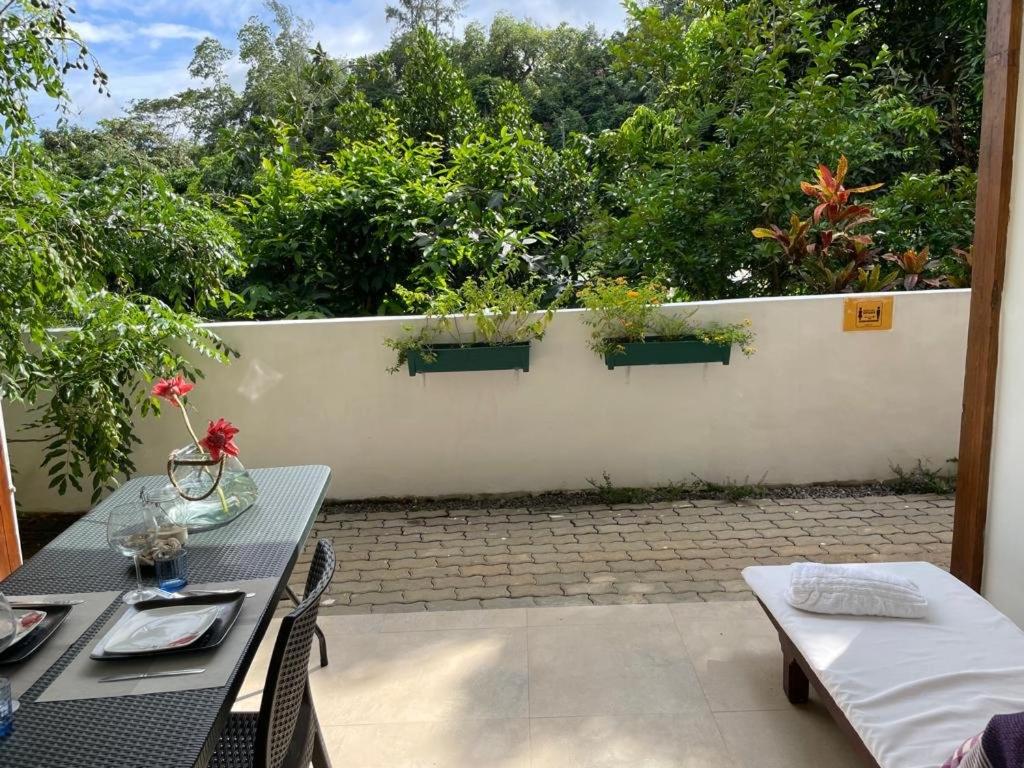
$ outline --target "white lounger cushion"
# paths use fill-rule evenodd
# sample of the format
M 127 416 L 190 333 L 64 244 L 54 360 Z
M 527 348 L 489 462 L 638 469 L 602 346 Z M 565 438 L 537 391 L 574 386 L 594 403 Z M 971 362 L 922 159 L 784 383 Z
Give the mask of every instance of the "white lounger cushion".
M 949 574 L 928 563 L 864 564 L 916 582 L 930 605 L 925 618 L 912 621 L 884 618 L 810 614 L 790 606 L 785 597 L 790 575 L 789 566 L 753 566 L 742 571 L 746 581 L 785 631 L 837 703 L 882 768 L 938 768 L 965 739 L 982 731 L 992 715 L 1024 711 L 1024 633 L 990 604 Z
M 928 603 L 918 587 L 912 581 L 895 575 L 885 568 L 869 568 L 801 562 L 790 564 L 790 583 L 786 593 L 787 601 L 796 608 L 816 613 L 870 616 L 885 616 L 899 618 L 915 619 L 925 617 Z

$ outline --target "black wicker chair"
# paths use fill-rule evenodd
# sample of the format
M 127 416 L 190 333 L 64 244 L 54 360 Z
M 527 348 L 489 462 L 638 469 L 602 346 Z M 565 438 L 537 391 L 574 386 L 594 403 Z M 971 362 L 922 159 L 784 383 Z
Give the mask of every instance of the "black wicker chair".
M 308 668 L 320 600 L 333 577 L 336 561 L 329 540 L 321 539 L 316 548 L 310 570 L 309 587 L 305 596 L 296 608 L 284 618 L 273 650 L 259 713 L 233 713 L 219 740 L 215 753 L 209 765 L 214 768 L 307 768 L 311 761 L 316 768 L 331 768 L 309 689 Z

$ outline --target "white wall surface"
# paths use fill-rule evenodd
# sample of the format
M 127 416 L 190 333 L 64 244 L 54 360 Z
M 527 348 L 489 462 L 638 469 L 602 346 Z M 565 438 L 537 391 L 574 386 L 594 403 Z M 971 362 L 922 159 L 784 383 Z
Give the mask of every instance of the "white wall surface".
M 1018 88 L 1018 123 L 1013 161 L 1014 169 L 1011 192 L 1011 209 L 1001 310 L 995 412 L 990 474 L 989 506 L 985 536 L 985 553 L 983 594 L 1020 626 L 1024 628 L 1024 396 L 1024 258 L 1024 128 L 1024 88 Z
M 732 322 L 751 319 L 757 336 L 757 354 L 748 359 L 734 349 L 733 364 L 656 366 L 609 370 L 587 346 L 589 332 L 577 310 L 559 312 L 544 340 L 534 345 L 530 372 L 446 373 L 415 377 L 385 373 L 394 358 L 382 340 L 400 333 L 404 318 L 218 324 L 214 329 L 243 356 L 228 366 L 205 363 L 206 376 L 191 397 L 196 421 L 224 417 L 239 425 L 242 460 L 252 467 L 323 462 L 333 467 L 332 498 L 360 498 L 578 489 L 607 471 L 617 486 L 643 486 L 694 479 L 799 483 L 890 478 L 890 462 L 909 467 L 922 458 L 939 467 L 957 451 L 969 291 L 896 293 L 893 331 L 843 333 L 843 296 L 779 298 L 701 303 L 698 320 Z M 36 444 L 12 445 L 20 506 L 29 512 L 87 507 L 82 496 L 59 497 L 47 490 Z M 137 457 L 140 472 L 159 473 L 170 450 L 188 442 L 176 412 L 167 408 L 161 417 L 138 424 L 144 443 Z M 10 408 L 12 426 L 23 421 L 23 414 Z

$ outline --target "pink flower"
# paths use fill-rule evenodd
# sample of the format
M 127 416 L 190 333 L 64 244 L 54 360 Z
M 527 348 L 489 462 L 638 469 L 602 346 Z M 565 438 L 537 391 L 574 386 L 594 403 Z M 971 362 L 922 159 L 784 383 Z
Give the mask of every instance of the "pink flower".
M 219 461 L 223 454 L 238 456 L 239 450 L 233 439 L 239 430 L 222 417 L 215 422 L 209 422 L 206 436 L 200 441 L 200 445 L 208 452 L 214 461 Z
M 162 398 L 166 400 L 177 408 L 179 404 L 176 399 L 188 394 L 195 386 L 187 380 L 180 373 L 172 379 L 159 379 L 152 388 L 151 393 L 152 396 Z

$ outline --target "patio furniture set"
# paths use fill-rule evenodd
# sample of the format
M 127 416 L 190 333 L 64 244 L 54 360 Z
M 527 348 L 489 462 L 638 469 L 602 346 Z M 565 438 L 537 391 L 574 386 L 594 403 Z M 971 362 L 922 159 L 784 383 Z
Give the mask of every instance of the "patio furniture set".
M 306 466 L 252 471 L 261 493 L 257 504 L 228 525 L 193 536 L 189 543 L 190 583 L 181 594 L 209 592 L 221 599 L 224 591 L 245 599 L 225 638 L 216 648 L 96 661 L 102 639 L 125 613 L 149 604 L 124 605 L 120 596 L 135 584 L 135 572 L 107 545 L 105 520 L 111 506 L 139 496 L 140 490 L 160 482 L 158 478 L 140 478 L 130 482 L 61 535 L 0 584 L 0 590 L 17 605 L 62 604 L 71 607 L 67 618 L 37 651 L 19 663 L 0 666 L 0 676 L 9 677 L 20 707 L 14 714 L 13 730 L 0 743 L 0 766 L 15 768 L 144 766 L 259 766 L 330 765 L 308 688 L 308 667 L 320 602 L 333 576 L 336 558 L 328 541 L 320 542 L 310 567 L 305 592 L 283 620 L 276 640 L 259 713 L 231 713 L 232 705 L 281 599 L 287 595 L 287 582 L 324 498 L 331 471 L 326 466 Z

